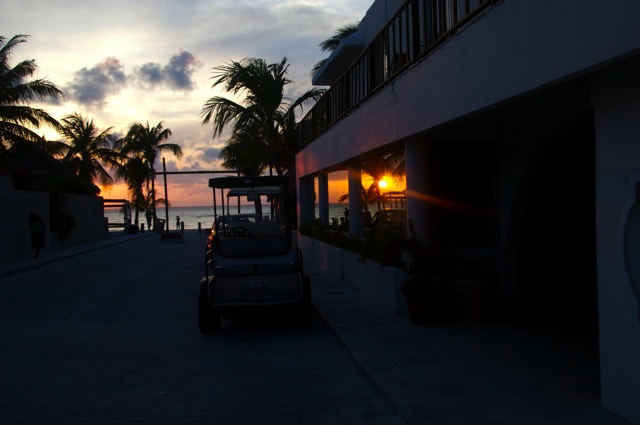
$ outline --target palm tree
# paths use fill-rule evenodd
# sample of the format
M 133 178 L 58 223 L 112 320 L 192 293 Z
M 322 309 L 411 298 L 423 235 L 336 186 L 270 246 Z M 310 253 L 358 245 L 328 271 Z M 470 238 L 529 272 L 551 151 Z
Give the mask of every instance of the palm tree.
M 368 174 L 373 177 L 374 181 L 376 184 L 386 175 L 400 176 L 403 175 L 404 167 L 404 148 L 400 148 L 384 154 L 383 154 L 370 157 L 364 160 L 362 164 L 362 169 Z
M 383 197 L 379 187 L 379 183 L 385 175 L 390 174 L 399 178 L 404 174 L 404 149 L 397 149 L 389 153 L 373 156 L 368 158 L 363 161 L 361 166 L 363 172 L 372 177 L 373 181 L 369 188 L 362 186 L 362 192 L 361 194 L 365 211 L 367 210 L 369 204 L 377 202 L 379 210 L 383 201 Z M 339 202 L 343 202 L 349 198 L 349 194 L 345 194 L 339 198 Z
M 51 156 L 57 159 L 62 160 L 66 154 L 68 150 L 67 144 L 62 141 L 49 141 L 44 137 L 40 138 L 42 139 L 33 142 Z
M 170 128 L 164 128 L 163 122 L 159 122 L 156 126 L 152 127 L 147 123 L 135 122 L 130 125 L 126 136 L 119 145 L 122 153 L 141 153 L 145 163 L 152 169 L 160 153 L 165 152 L 169 152 L 176 156 L 179 160 L 183 155 L 181 146 L 173 143 L 167 143 L 167 141 L 172 135 Z
M 261 141 L 256 132 L 249 128 L 240 129 L 230 137 L 226 145 L 220 152 L 220 158 L 223 159 L 222 168 L 237 170 L 240 174 L 249 176 L 262 174 L 268 167 L 266 147 Z
M 323 52 L 333 52 L 339 45 L 340 41 L 350 35 L 356 32 L 358 29 L 359 22 L 355 22 L 353 23 L 347 24 L 337 29 L 333 36 L 328 38 L 319 44 L 320 47 Z M 311 71 L 311 77 L 313 78 L 324 64 L 326 62 L 327 58 L 321 60 L 315 64 Z
M 364 211 L 368 211 L 368 205 L 374 203 L 378 198 L 379 192 L 373 184 L 367 189 L 363 184 L 361 187 L 361 198 Z M 347 201 L 349 198 L 349 193 L 341 195 L 338 199 L 338 202 L 341 203 Z
M 17 143 L 26 141 L 33 142 L 44 139 L 28 127 L 39 128 L 43 124 L 47 124 L 57 130 L 61 125 L 44 110 L 30 107 L 29 103 L 34 100 L 43 100 L 49 98 L 57 98 L 63 96 L 63 92 L 51 82 L 43 79 L 37 79 L 25 82 L 27 78 L 32 77 L 37 69 L 35 60 L 24 60 L 11 68 L 9 64 L 13 49 L 20 43 L 26 42 L 27 35 L 16 35 L 5 43 L 5 38 L 0 35 L 0 152 Z
M 145 203 L 145 196 L 143 191 L 143 187 L 151 172 L 141 156 L 132 156 L 126 158 L 121 166 L 117 168 L 115 176 L 117 180 L 123 179 L 127 185 L 128 190 L 131 196 L 131 202 L 135 208 L 135 215 L 134 224 L 139 225 L 139 212 Z
M 114 181 L 103 165 L 113 169 L 118 169 L 120 165 L 119 160 L 121 156 L 112 148 L 117 141 L 110 127 L 100 132 L 92 119 L 86 118 L 80 114 L 75 113 L 65 116 L 62 120 L 61 133 L 64 137 L 67 151 L 63 159 L 80 177 L 89 182 L 96 182 L 106 188 L 110 188 Z
M 139 205 L 140 209 L 145 212 L 145 216 L 147 223 L 147 228 L 150 229 L 153 222 L 155 222 L 156 217 L 155 214 L 156 209 L 156 205 L 165 205 L 170 207 L 171 205 L 166 199 L 162 198 L 155 198 L 154 190 L 150 190 L 143 198 L 143 204 Z
M 170 128 L 164 128 L 163 123 L 159 122 L 156 126 L 150 127 L 149 123 L 134 122 L 130 125 L 126 136 L 117 143 L 116 147 L 124 157 L 138 156 L 147 168 L 148 172 L 145 177 L 146 188 L 147 194 L 151 194 L 152 198 L 151 206 L 153 209 L 153 213 L 154 222 L 156 217 L 155 208 L 155 163 L 160 153 L 165 152 L 170 152 L 179 159 L 184 155 L 181 146 L 177 144 L 166 142 L 172 135 Z
M 306 92 L 294 101 L 284 98 L 285 87 L 292 82 L 288 77 L 288 66 L 286 56 L 280 63 L 268 64 L 263 59 L 246 58 L 239 62 L 231 61 L 215 69 L 213 88 L 221 85 L 225 91 L 235 95 L 245 95 L 241 103 L 221 96 L 215 96 L 206 101 L 201 112 L 204 126 L 213 121 L 214 131 L 214 138 L 220 136 L 227 127 L 231 126 L 232 143 L 243 143 L 261 144 L 264 148 L 256 151 L 246 148 L 238 149 L 231 152 L 239 157 L 235 158 L 236 163 L 260 163 L 260 159 L 265 160 L 269 170 L 275 170 L 278 175 L 282 175 L 293 166 L 296 141 L 294 130 L 296 108 L 301 107 L 308 101 L 318 99 L 325 91 L 314 88 Z

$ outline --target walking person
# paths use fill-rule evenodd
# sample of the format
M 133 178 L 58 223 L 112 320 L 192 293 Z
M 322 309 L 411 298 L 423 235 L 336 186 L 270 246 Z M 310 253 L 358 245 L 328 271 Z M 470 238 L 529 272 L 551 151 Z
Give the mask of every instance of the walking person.
M 29 225 L 31 236 L 31 243 L 32 247 L 35 251 L 34 259 L 38 258 L 41 248 L 45 246 L 45 225 L 44 220 L 34 213 L 31 213 L 29 217 Z
M 178 216 L 176 216 L 176 230 L 180 230 L 180 217 Z

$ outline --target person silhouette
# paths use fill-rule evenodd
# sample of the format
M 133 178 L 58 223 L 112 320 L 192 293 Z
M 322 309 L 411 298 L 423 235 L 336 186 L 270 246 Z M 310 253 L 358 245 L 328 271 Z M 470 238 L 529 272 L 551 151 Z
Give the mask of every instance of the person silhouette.
M 31 236 L 31 243 L 32 247 L 35 251 L 34 259 L 38 258 L 41 248 L 45 246 L 45 225 L 44 220 L 34 213 L 31 213 L 29 217 L 29 225 Z
M 180 217 L 178 216 L 176 216 L 176 230 L 180 230 Z

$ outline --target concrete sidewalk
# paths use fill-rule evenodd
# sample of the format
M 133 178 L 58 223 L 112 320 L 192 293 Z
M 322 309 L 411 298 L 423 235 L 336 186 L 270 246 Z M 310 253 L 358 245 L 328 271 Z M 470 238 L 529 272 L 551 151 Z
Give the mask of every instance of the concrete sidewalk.
M 482 325 L 413 325 L 407 316 L 383 310 L 352 287 L 339 280 L 324 278 L 320 273 L 306 270 L 311 275 L 313 304 L 320 315 L 345 344 L 361 367 L 390 400 L 409 424 L 466 425 L 470 424 L 587 425 L 628 425 L 630 423 L 600 407 L 599 391 L 598 344 L 593 330 L 564 329 L 499 323 Z
M 117 244 L 140 238 L 154 236 L 159 238 L 158 234 L 150 232 L 131 234 L 127 234 L 123 232 L 111 232 L 108 238 L 82 245 L 53 250 L 45 248 L 41 250 L 40 255 L 37 259 L 30 257 L 25 257 L 2 261 L 0 261 L 0 278 L 43 266 L 55 262 Z
M 306 270 L 311 277 L 313 304 L 321 318 L 332 328 L 364 372 L 397 409 L 407 424 L 452 425 L 518 425 L 522 424 L 535 425 L 630 425 L 600 406 L 599 395 L 597 337 L 587 330 L 519 326 L 511 324 L 418 326 L 411 323 L 408 316 L 386 311 L 352 287 L 339 280 L 327 278 L 317 271 Z M 39 259 L 27 258 L 0 263 L 0 278 L 116 244 L 140 238 L 160 239 L 157 234 L 148 232 L 131 235 L 119 234 L 102 241 L 55 251 L 44 250 Z M 185 240 L 204 238 L 195 230 L 185 230 Z

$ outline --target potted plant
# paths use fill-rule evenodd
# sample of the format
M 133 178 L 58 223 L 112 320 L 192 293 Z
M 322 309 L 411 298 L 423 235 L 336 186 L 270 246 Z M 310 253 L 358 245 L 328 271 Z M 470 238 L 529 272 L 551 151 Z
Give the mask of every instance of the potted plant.
M 460 261 L 456 266 L 453 276 L 452 284 L 456 295 L 457 313 L 457 318 L 460 323 L 486 323 L 492 321 L 495 317 L 495 291 L 497 284 L 497 279 L 495 273 L 495 268 L 493 262 L 488 260 L 465 260 Z

